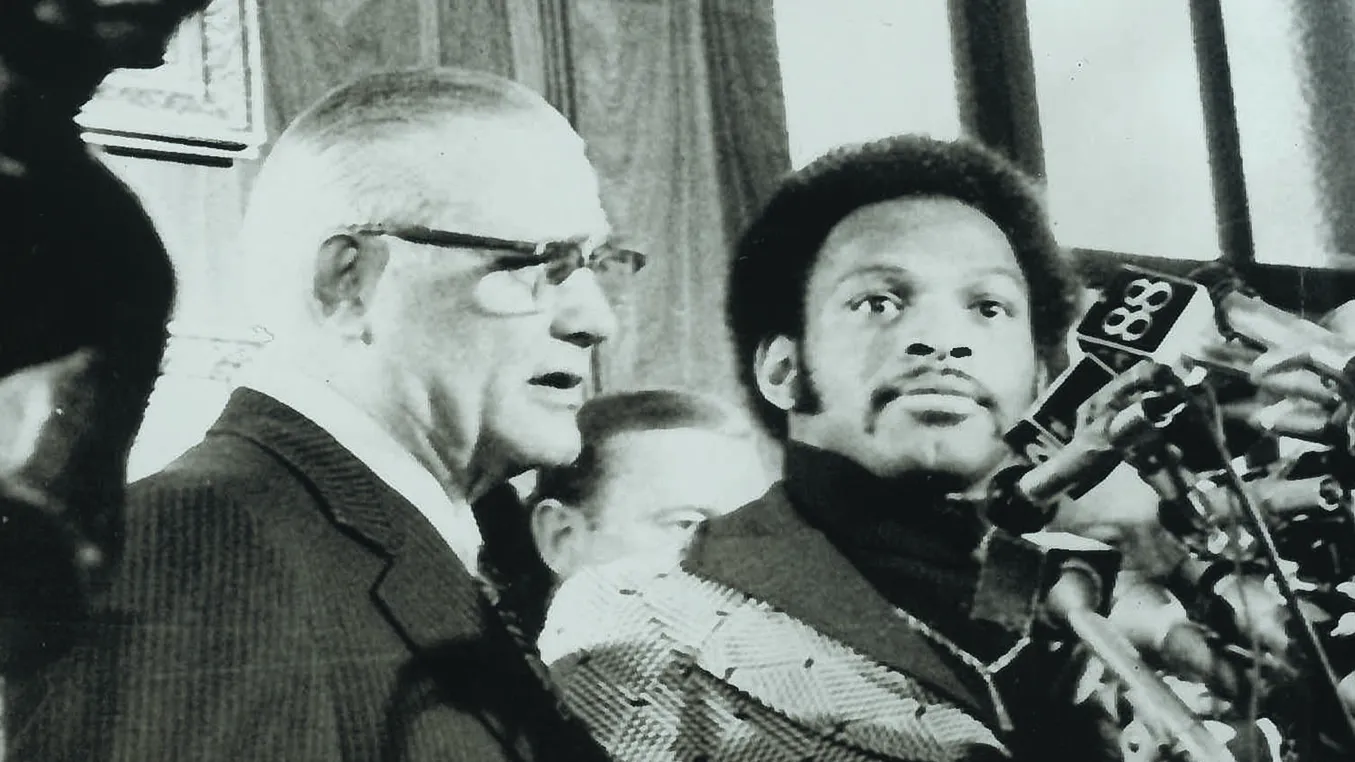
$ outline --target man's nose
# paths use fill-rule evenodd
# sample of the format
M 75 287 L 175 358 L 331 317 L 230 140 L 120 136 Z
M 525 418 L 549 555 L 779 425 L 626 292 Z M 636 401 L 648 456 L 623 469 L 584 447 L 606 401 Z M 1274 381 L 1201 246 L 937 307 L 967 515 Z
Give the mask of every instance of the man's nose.
M 943 305 L 921 304 L 916 307 L 913 315 L 900 326 L 899 342 L 907 355 L 919 357 L 929 357 L 937 359 L 969 357 L 973 355 L 973 344 L 968 315 L 959 310 L 949 309 Z
M 556 311 L 552 325 L 552 332 L 557 337 L 584 347 L 595 346 L 615 334 L 618 326 L 617 318 L 609 300 L 594 273 L 585 267 L 573 273 L 560 284 Z

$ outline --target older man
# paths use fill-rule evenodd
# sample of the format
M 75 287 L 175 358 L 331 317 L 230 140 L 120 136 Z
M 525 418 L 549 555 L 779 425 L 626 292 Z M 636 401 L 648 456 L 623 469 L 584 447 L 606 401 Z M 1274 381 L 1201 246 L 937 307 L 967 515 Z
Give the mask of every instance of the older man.
M 614 318 L 600 286 L 636 269 L 639 256 L 611 248 L 595 175 L 578 136 L 538 95 L 498 77 L 453 70 L 376 73 L 333 91 L 288 127 L 259 175 L 245 220 L 245 262 L 258 319 L 276 339 L 201 444 L 131 490 L 125 561 L 79 645 L 51 671 L 14 691 L 12 760 L 506 760 L 591 758 L 598 750 L 557 705 L 476 580 L 478 540 L 469 505 L 526 468 L 569 462 L 581 447 L 576 423 L 594 347 L 614 330 Z
M 903 137 L 834 152 L 789 177 L 742 238 L 731 269 L 728 313 L 743 378 L 765 427 L 786 443 L 785 479 L 762 498 L 703 526 L 679 566 L 642 559 L 604 566 L 568 579 L 557 595 L 540 644 L 570 703 L 619 760 L 952 760 L 1002 757 L 1095 759 L 1103 752 L 1098 723 L 1070 721 L 1076 710 L 1058 692 L 1065 656 L 970 618 L 984 525 L 975 503 L 959 498 L 980 492 L 1009 455 L 1000 437 L 1028 407 L 1061 352 L 1076 292 L 1032 186 L 1010 164 L 975 145 Z

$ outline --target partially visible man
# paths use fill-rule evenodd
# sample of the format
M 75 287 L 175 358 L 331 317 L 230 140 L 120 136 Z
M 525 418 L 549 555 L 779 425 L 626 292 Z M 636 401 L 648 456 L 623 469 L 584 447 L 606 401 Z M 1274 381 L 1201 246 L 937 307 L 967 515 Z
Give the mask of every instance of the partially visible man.
M 731 267 L 727 307 L 742 379 L 766 428 L 786 443 L 785 478 L 764 497 L 703 525 L 679 566 L 637 558 L 578 573 L 559 589 L 540 645 L 569 702 L 617 760 L 829 760 L 1096 759 L 1108 754 L 1097 722 L 1079 722 L 1066 688 L 1075 662 L 1056 642 L 1031 642 L 970 617 L 986 529 L 975 496 L 1010 455 L 1000 437 L 1032 403 L 1043 379 L 1057 369 L 1077 292 L 1032 185 L 1008 162 L 973 144 L 900 137 L 836 151 L 789 176 L 742 237 Z
M 256 181 L 244 224 L 244 262 L 255 314 L 275 340 L 200 445 L 130 490 L 125 559 L 89 625 L 75 628 L 79 644 L 48 672 L 15 686 L 10 760 L 524 760 L 597 758 L 600 752 L 578 725 L 567 720 L 475 577 L 479 542 L 470 506 L 527 468 L 571 462 L 581 446 L 576 421 L 594 347 L 614 330 L 614 317 L 600 285 L 634 270 L 641 258 L 607 245 L 609 230 L 582 140 L 540 96 L 497 76 L 432 68 L 372 74 L 332 91 L 282 134 Z
M 644 390 L 604 395 L 588 400 L 578 416 L 583 444 L 580 458 L 568 467 L 543 469 L 539 477 L 531 525 L 540 555 L 557 576 L 565 578 L 584 568 L 634 554 L 676 554 L 704 520 L 727 513 L 758 496 L 770 485 L 757 449 L 752 424 L 742 411 L 716 398 L 675 390 Z

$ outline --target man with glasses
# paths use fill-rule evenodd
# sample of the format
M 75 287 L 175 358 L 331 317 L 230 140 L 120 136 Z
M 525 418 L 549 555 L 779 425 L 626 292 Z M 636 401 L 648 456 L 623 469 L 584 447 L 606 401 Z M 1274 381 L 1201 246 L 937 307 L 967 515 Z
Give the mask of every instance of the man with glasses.
M 502 496 L 508 479 L 531 468 L 569 463 L 581 448 L 575 416 L 583 402 L 594 348 L 616 329 L 604 288 L 619 285 L 643 263 L 639 255 L 612 247 L 595 176 L 578 135 L 537 94 L 491 75 L 439 69 L 372 74 L 328 94 L 284 132 L 258 176 L 244 222 L 241 262 L 254 319 L 274 337 L 203 442 L 158 474 L 131 487 L 125 561 L 71 655 L 15 692 L 11 760 L 588 760 L 601 754 L 579 725 L 563 716 L 541 675 L 492 603 L 500 597 L 479 571 L 480 539 L 471 504 Z

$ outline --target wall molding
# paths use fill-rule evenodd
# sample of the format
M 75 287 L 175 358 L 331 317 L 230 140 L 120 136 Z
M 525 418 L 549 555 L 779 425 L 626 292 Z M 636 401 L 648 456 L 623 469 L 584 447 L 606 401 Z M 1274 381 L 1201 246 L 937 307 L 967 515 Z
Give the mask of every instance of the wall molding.
M 88 142 L 107 147 L 211 159 L 256 158 L 267 137 L 265 118 L 258 0 L 214 0 L 205 11 L 185 21 L 169 45 L 164 65 L 148 70 L 118 70 L 109 75 L 76 120 Z

